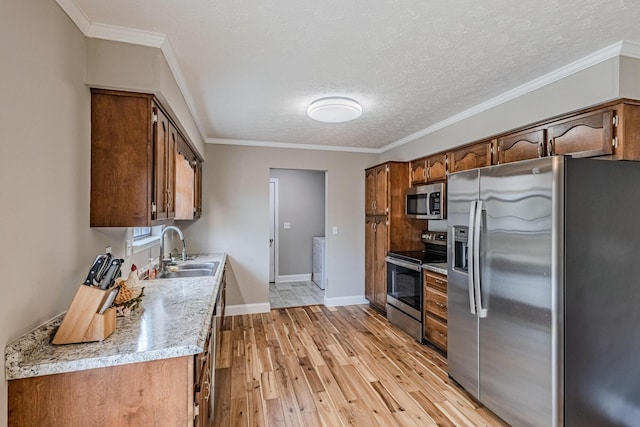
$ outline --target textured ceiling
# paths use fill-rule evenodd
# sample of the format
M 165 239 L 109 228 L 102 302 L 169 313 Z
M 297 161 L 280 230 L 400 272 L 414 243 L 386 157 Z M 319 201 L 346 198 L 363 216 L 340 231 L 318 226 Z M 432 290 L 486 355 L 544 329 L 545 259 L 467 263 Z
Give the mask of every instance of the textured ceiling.
M 165 34 L 184 78 L 184 87 L 205 138 L 339 146 L 378 149 L 399 140 L 621 40 L 640 42 L 640 1 L 548 0 L 531 1 L 493 0 L 438 1 L 430 0 L 326 0 L 320 1 L 264 0 L 73 0 L 91 22 Z M 306 117 L 306 108 L 313 99 L 330 95 L 349 96 L 361 102 L 364 112 L 360 119 L 342 124 L 318 123 Z

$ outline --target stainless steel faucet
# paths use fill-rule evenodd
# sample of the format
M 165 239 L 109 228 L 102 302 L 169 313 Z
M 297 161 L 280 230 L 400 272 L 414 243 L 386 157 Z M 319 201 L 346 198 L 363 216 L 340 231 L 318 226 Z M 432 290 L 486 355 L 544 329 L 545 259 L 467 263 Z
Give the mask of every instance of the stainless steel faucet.
M 166 231 L 173 230 L 177 232 L 181 240 L 182 244 L 182 261 L 186 261 L 187 257 L 186 251 L 186 247 L 183 232 L 176 226 L 171 225 L 165 227 L 162 231 L 160 241 L 160 270 L 165 272 L 165 264 L 166 260 L 164 258 L 164 238 Z

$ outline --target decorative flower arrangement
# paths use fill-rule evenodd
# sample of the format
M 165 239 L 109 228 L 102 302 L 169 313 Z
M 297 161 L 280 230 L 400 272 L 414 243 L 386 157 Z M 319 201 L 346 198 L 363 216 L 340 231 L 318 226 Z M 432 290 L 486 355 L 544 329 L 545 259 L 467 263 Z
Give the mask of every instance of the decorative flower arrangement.
M 141 286 L 137 271 L 137 267 L 133 264 L 127 280 L 119 279 L 119 283 L 115 284 L 120 286 L 120 290 L 114 302 L 114 307 L 116 307 L 116 315 L 120 317 L 124 317 L 128 316 L 140 307 L 144 293 L 144 287 Z

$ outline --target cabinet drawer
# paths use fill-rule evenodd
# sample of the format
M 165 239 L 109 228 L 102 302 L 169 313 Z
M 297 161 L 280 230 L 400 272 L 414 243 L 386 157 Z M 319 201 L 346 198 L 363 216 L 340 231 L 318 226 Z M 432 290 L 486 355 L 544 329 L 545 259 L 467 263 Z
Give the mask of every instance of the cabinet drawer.
M 427 314 L 425 317 L 425 338 L 430 342 L 435 345 L 439 348 L 445 351 L 447 350 L 447 325 L 441 321 L 431 315 Z
M 446 294 L 447 290 L 447 280 L 446 276 L 426 270 L 425 271 L 426 275 L 425 280 L 425 284 L 430 287 L 436 288 L 440 290 Z
M 445 320 L 447 319 L 447 295 L 440 290 L 433 287 L 427 286 L 425 298 L 426 302 L 425 310 Z

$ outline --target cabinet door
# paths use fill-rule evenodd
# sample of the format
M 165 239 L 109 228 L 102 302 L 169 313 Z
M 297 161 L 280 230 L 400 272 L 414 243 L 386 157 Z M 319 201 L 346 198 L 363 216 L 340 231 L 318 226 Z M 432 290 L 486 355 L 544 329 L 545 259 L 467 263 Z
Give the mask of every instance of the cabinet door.
M 441 153 L 436 155 L 432 156 L 427 159 L 427 168 L 428 166 L 427 180 L 429 183 L 433 182 L 437 182 L 446 180 L 447 166 L 447 158 L 446 153 Z
M 199 160 L 195 160 L 194 175 L 194 218 L 199 218 L 202 213 L 202 176 L 203 168 L 202 164 Z
M 154 128 L 154 159 L 153 174 L 154 188 L 153 192 L 154 196 L 155 213 L 153 217 L 154 220 L 168 219 L 168 207 L 167 178 L 167 154 L 169 135 L 169 120 L 157 106 L 153 107 L 155 119 Z
M 545 135 L 544 129 L 530 130 L 504 136 L 498 139 L 497 147 L 498 159 L 498 164 L 507 163 L 516 161 L 541 157 L 545 155 L 544 149 Z
M 167 172 L 166 177 L 166 185 L 168 197 L 167 202 L 167 212 L 168 218 L 174 218 L 175 216 L 176 205 L 175 201 L 176 195 L 176 161 L 178 142 L 178 134 L 174 126 L 170 122 L 170 131 L 166 155 Z
M 588 157 L 612 154 L 613 150 L 614 125 L 613 121 L 614 112 L 611 108 L 585 114 L 555 123 L 548 127 L 547 151 L 549 155 L 571 155 L 575 157 Z
M 426 310 L 434 315 L 435 315 L 443 320 L 447 320 L 447 294 L 436 288 L 431 286 L 427 286 L 426 291 L 425 297 L 426 303 Z
M 376 264 L 375 257 L 376 253 L 375 246 L 376 242 L 375 233 L 375 218 L 367 216 L 365 223 L 365 298 L 374 304 L 375 300 L 374 294 L 375 270 Z
M 139 94 L 128 95 L 121 93 L 115 95 L 109 91 L 91 89 L 91 150 L 90 227 L 119 227 L 150 226 L 152 221 L 153 183 L 153 161 L 152 106 L 150 96 Z
M 388 180 L 389 170 L 387 165 L 380 165 L 375 170 L 375 203 L 374 203 L 376 215 L 385 215 L 388 211 Z
M 375 261 L 376 265 L 374 285 L 374 299 L 375 303 L 381 310 L 386 311 L 386 296 L 387 292 L 386 279 L 386 263 L 385 258 L 389 249 L 388 248 L 388 226 L 386 217 L 377 220 L 375 230 L 375 253 Z
M 366 204 L 365 209 L 365 213 L 368 215 L 373 215 L 375 212 L 375 207 L 376 187 L 375 178 L 376 176 L 375 169 L 369 169 L 365 171 L 365 200 Z
M 429 314 L 425 315 L 425 335 L 426 339 L 439 348 L 444 351 L 447 351 L 447 325 L 436 317 Z
M 488 166 L 492 164 L 492 141 L 487 141 L 464 147 L 448 153 L 449 165 L 449 173 L 453 173 L 465 170 Z
M 410 162 L 410 185 L 416 185 L 423 184 L 427 182 L 427 167 L 428 169 L 427 159 L 421 158 Z
M 181 154 L 177 154 L 176 159 L 176 164 L 175 168 L 176 172 L 175 209 L 176 210 L 175 219 L 190 220 L 194 218 L 194 196 L 195 192 L 194 185 L 195 183 L 194 170 L 187 158 Z

